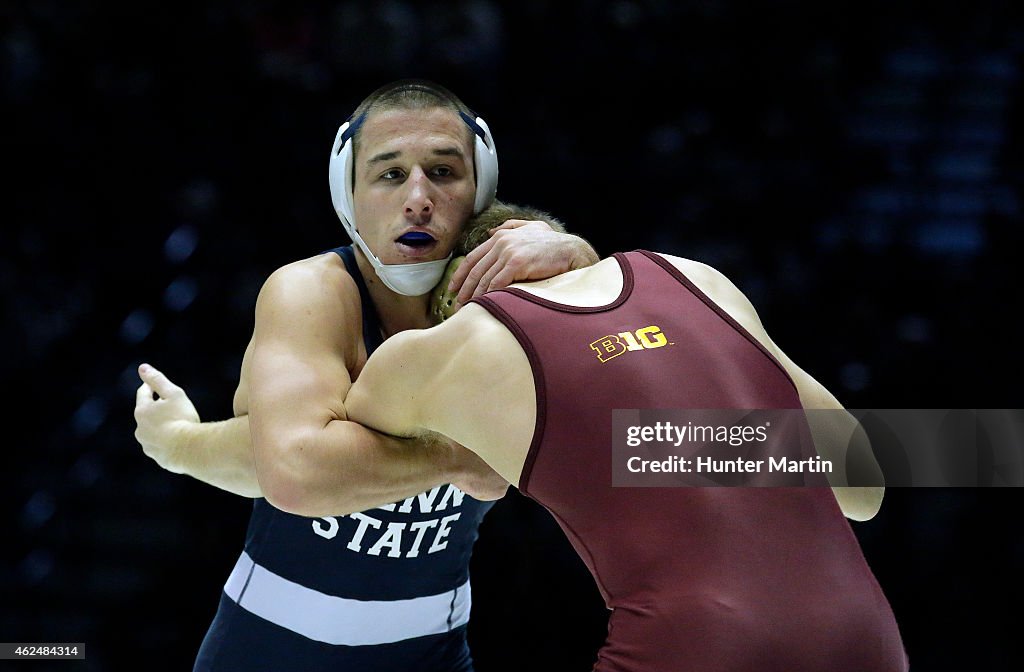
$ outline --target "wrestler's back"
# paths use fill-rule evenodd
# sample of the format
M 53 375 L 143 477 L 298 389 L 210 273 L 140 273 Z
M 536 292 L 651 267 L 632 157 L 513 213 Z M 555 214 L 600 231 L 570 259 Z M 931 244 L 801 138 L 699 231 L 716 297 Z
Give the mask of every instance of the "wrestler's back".
M 651 259 L 632 253 L 621 274 L 606 261 L 589 271 L 590 282 L 576 284 L 573 276 L 530 291 L 551 300 L 594 306 L 590 311 L 569 310 L 519 292 L 494 292 L 481 301 L 523 349 L 524 358 L 506 358 L 510 367 L 530 366 L 536 386 L 536 436 L 531 446 L 514 449 L 522 468 L 518 487 L 550 509 L 593 574 L 612 612 L 608 642 L 599 655 L 598 670 L 859 670 L 904 670 L 903 648 L 892 613 L 829 487 L 611 488 L 611 410 L 617 408 L 800 408 L 799 397 L 784 370 L 755 339 Z M 672 346 L 630 351 L 602 360 L 589 345 L 610 334 L 656 325 Z M 616 281 L 625 295 L 617 306 L 607 298 Z M 526 403 L 521 396 L 507 400 L 512 405 Z

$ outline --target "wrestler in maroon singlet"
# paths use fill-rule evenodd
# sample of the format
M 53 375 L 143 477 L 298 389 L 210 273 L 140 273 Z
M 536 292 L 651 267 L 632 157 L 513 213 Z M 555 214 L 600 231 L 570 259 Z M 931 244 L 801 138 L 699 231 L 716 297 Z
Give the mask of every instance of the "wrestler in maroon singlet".
M 623 290 L 618 299 L 605 307 L 581 308 L 554 303 L 513 288 L 475 299 L 511 330 L 529 356 L 537 388 L 537 425 L 519 488 L 551 511 L 591 571 L 611 613 L 607 643 L 600 649 L 595 670 L 650 672 L 898 672 L 908 668 L 905 653 L 893 613 L 829 487 L 782 487 L 634 488 L 612 487 L 611 438 L 613 408 L 800 408 L 796 386 L 777 360 L 668 262 L 656 255 L 640 251 L 615 255 L 623 272 Z M 655 324 L 674 346 L 625 352 L 604 362 L 581 343 Z

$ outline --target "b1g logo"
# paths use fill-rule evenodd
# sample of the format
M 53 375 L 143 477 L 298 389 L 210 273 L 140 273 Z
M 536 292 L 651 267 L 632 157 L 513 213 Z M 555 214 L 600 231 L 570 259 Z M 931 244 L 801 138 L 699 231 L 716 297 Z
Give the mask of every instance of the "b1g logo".
M 595 351 L 600 362 L 604 363 L 628 351 L 638 351 L 659 348 L 670 344 L 658 325 L 652 325 L 638 329 L 633 332 L 619 332 L 618 334 L 605 336 L 589 344 L 590 348 Z

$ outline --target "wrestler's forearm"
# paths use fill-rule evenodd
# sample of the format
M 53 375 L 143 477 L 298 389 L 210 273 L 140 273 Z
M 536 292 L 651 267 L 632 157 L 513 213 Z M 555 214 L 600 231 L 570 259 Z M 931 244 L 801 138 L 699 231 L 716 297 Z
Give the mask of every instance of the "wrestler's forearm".
M 248 414 L 222 421 L 183 424 L 179 450 L 174 461 L 174 472 L 186 474 L 206 483 L 241 496 L 254 498 L 264 496 L 256 476 Z
M 439 441 L 395 438 L 369 429 L 351 421 L 333 420 L 321 429 L 288 446 L 266 446 L 256 442 L 257 470 L 267 498 L 275 507 L 293 514 L 312 517 L 345 515 L 405 499 L 445 482 L 449 482 L 457 476 L 457 461 L 450 446 Z

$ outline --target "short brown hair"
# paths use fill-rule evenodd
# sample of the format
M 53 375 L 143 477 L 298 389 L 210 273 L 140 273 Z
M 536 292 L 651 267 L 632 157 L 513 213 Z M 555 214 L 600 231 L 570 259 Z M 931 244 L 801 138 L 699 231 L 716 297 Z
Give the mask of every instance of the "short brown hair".
M 369 114 L 378 111 L 403 110 L 428 110 L 438 108 L 451 110 L 455 114 L 463 113 L 474 119 L 476 115 L 453 93 L 445 87 L 426 79 L 400 79 L 384 85 L 380 87 L 366 97 L 359 105 L 350 118 L 355 128 L 352 137 L 353 158 L 358 150 L 361 124 Z M 472 141 L 473 131 L 467 124 L 466 128 L 467 138 Z
M 455 248 L 455 256 L 465 255 L 487 240 L 490 236 L 489 230 L 511 219 L 533 221 L 537 220 L 546 222 L 553 229 L 563 233 L 567 232 L 563 223 L 545 211 L 529 206 L 516 205 L 495 200 L 491 205 L 468 222 Z

